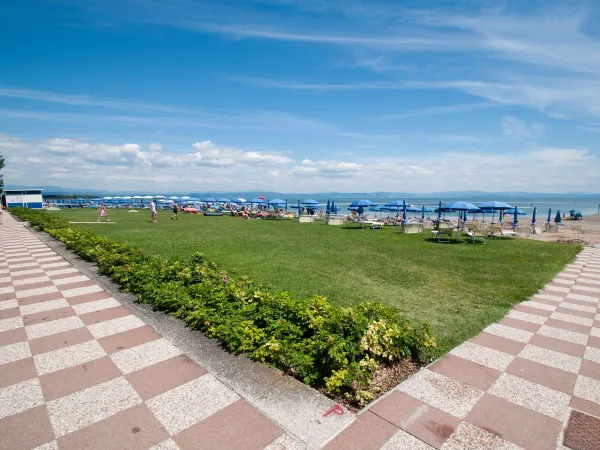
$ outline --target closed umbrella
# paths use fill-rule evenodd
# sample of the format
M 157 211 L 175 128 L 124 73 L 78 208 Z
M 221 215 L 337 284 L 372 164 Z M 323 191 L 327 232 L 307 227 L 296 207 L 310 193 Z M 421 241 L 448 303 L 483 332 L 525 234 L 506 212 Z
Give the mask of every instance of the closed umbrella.
M 299 218 L 302 214 L 302 210 L 300 200 L 298 200 L 298 206 L 297 204 L 298 210 L 298 216 Z
M 425 217 L 425 207 L 423 204 L 421 212 L 421 217 L 423 221 Z
M 407 207 L 405 202 L 404 201 L 403 210 L 403 217 L 402 221 L 403 223 L 406 222 L 407 214 Z
M 438 212 L 438 219 L 439 221 L 442 217 L 442 203 L 440 199 L 439 203 Z
M 549 224 L 551 220 L 551 218 L 552 208 L 549 208 L 547 219 L 547 223 Z
M 326 214 L 330 214 L 331 210 L 330 212 L 330 201 L 328 198 L 327 203 L 326 210 Z
M 536 221 L 536 219 L 537 207 L 534 207 L 532 215 L 532 226 L 535 227 Z
M 562 221 L 560 213 L 560 210 L 557 210 L 557 213 L 555 217 L 554 221 L 556 224 L 560 224 Z
M 519 211 L 517 207 L 514 208 L 513 221 L 513 228 L 516 230 L 518 226 L 518 211 Z

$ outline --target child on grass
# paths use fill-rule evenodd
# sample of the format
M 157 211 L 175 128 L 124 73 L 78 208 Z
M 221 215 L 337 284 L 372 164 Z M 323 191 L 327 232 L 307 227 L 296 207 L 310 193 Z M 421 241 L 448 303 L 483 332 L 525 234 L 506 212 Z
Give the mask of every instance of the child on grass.
M 99 209 L 99 215 L 98 222 L 100 222 L 103 217 L 106 221 L 109 221 L 108 217 L 107 219 L 106 208 L 103 202 L 100 206 Z

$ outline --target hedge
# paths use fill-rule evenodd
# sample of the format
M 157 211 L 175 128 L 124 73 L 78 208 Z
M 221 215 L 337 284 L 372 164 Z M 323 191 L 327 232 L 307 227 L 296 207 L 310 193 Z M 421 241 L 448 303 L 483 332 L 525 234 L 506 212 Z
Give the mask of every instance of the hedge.
M 400 316 L 395 309 L 374 302 L 364 302 L 350 309 L 331 305 L 325 297 L 297 298 L 287 292 L 276 291 L 243 277 L 232 277 L 197 252 L 190 260 L 168 259 L 148 255 L 128 245 L 115 242 L 89 231 L 72 227 L 65 221 L 43 211 L 16 208 L 9 211 L 37 229 L 46 232 L 63 243 L 83 259 L 96 263 L 101 273 L 111 277 L 124 291 L 135 294 L 140 301 L 181 319 L 191 328 L 201 330 L 209 337 L 218 339 L 227 350 L 235 354 L 246 353 L 250 358 L 277 368 L 311 386 L 324 389 L 335 396 L 342 396 L 362 406 L 373 399 L 373 389 L 369 390 L 375 370 L 382 365 L 390 365 L 408 357 L 418 362 L 435 344 L 428 323 L 416 324 Z

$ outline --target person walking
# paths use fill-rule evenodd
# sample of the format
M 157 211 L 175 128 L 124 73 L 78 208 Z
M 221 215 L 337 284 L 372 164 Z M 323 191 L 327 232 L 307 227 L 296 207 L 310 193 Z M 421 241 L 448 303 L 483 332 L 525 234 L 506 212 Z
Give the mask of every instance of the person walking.
M 100 206 L 99 209 L 99 215 L 98 222 L 100 222 L 103 217 L 108 223 L 109 219 L 107 217 L 106 208 L 103 202 Z
M 179 210 L 177 201 L 174 201 L 173 204 L 173 215 L 171 216 L 171 220 L 178 220 L 178 212 Z
M 156 201 L 154 198 L 150 204 L 151 216 L 151 221 L 152 223 L 156 223 L 157 222 L 157 218 Z

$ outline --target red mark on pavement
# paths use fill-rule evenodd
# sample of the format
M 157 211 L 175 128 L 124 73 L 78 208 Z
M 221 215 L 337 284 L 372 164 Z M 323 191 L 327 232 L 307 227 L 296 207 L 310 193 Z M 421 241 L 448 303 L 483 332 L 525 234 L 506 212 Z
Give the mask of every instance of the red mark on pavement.
M 335 404 L 328 410 L 323 414 L 323 417 L 326 417 L 333 413 L 339 416 L 345 415 L 344 414 L 344 410 L 340 405 L 336 404 Z

